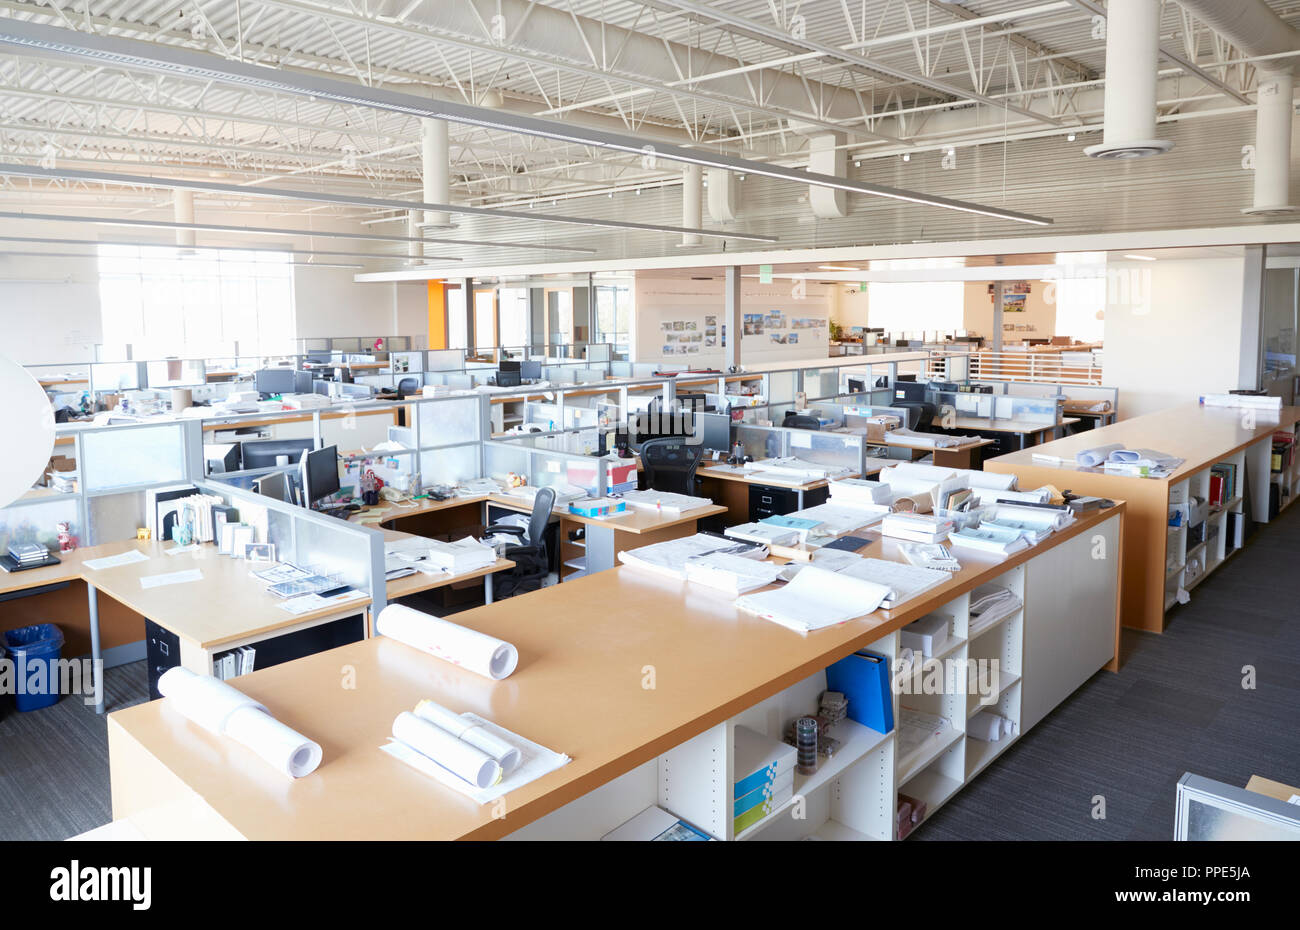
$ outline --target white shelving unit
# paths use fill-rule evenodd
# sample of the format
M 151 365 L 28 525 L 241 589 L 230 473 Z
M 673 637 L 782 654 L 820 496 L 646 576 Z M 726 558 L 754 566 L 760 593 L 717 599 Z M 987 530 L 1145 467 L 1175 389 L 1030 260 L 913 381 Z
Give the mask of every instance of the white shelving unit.
M 1169 508 L 1171 515 L 1186 502 L 1192 502 L 1198 515 L 1203 510 L 1203 519 L 1194 516 L 1181 526 L 1167 528 L 1166 567 L 1164 606 L 1166 611 L 1180 601 L 1180 594 L 1187 595 L 1235 552 L 1239 547 L 1234 545 L 1232 528 L 1236 522 L 1246 520 L 1244 490 L 1248 462 L 1244 449 L 1189 476 L 1171 487 Z M 1222 504 L 1209 505 L 1212 476 L 1219 472 L 1220 466 L 1226 467 L 1232 486 L 1224 488 Z
M 983 771 L 1042 716 L 1105 664 L 1113 654 L 1117 603 L 1115 563 L 1092 557 L 1099 536 L 1118 552 L 1119 515 L 1054 546 L 992 579 L 1022 599 L 1023 607 L 972 637 L 969 633 L 969 594 L 962 594 L 931 612 L 949 620 L 949 640 L 930 661 L 942 662 L 942 686 L 937 693 L 908 694 L 903 675 L 894 676 L 893 719 L 898 722 L 901 705 L 948 718 L 953 730 L 902 765 L 898 757 L 897 730 L 882 734 L 847 719 L 830 733 L 843 745 L 811 775 L 794 774 L 794 797 L 737 835 L 733 830 L 734 734 L 739 725 L 779 740 L 792 718 L 814 712 L 827 683 L 824 669 L 762 700 L 715 727 L 510 835 L 519 839 L 597 839 L 649 806 L 658 805 L 721 840 L 794 840 L 812 836 L 838 840 L 893 840 L 900 793 L 925 801 L 927 819 Z M 983 708 L 1008 718 L 1016 725 L 1015 735 L 986 743 L 967 735 L 967 720 Z M 899 671 L 900 636 L 892 631 L 863 647 L 890 658 Z

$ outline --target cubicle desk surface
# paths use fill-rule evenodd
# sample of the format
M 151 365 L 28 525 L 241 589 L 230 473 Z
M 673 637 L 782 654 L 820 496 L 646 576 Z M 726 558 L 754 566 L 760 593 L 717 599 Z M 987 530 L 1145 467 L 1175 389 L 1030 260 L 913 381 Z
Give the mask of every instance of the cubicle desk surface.
M 1300 407 L 1283 407 L 1279 419 L 1270 421 L 1257 414 L 1255 427 L 1243 426 L 1243 409 L 1211 408 L 1190 404 L 1129 419 L 985 461 L 985 471 L 1017 474 L 1021 488 L 1049 484 L 1075 493 L 1128 500 L 1129 513 L 1125 523 L 1125 555 L 1122 618 L 1125 626 L 1161 633 L 1170 599 L 1166 587 L 1177 582 L 1168 563 L 1170 489 L 1194 478 L 1213 465 L 1239 456 L 1252 496 L 1252 519 L 1267 523 L 1272 433 L 1292 429 L 1300 419 Z M 1073 464 L 1077 452 L 1114 443 L 1130 448 L 1148 448 L 1186 460 L 1169 477 L 1143 478 L 1109 474 L 1098 468 L 1081 468 Z M 1034 461 L 1033 454 L 1055 456 L 1068 464 L 1058 466 Z M 1242 509 L 1240 489 L 1228 509 Z
M 386 596 L 389 601 L 421 592 L 438 588 L 453 583 L 481 578 L 492 575 L 497 572 L 514 568 L 516 564 L 510 560 L 498 558 L 494 564 L 481 569 L 456 575 L 444 574 L 430 574 L 418 571 L 414 574 L 386 582 Z M 382 529 L 386 543 L 413 538 L 414 535 L 394 530 Z
M 910 442 L 868 442 L 869 446 L 883 448 L 894 448 L 907 449 L 913 452 L 933 453 L 934 465 L 942 467 L 968 469 L 974 467 L 972 460 L 973 450 L 995 444 L 996 440 L 989 438 L 979 438 L 954 445 L 939 447 Z
M 82 578 L 99 591 L 178 636 L 181 641 L 181 664 L 195 671 L 210 675 L 212 653 L 365 612 L 370 602 L 368 596 L 298 615 L 280 608 L 284 601 L 267 591 L 265 586 L 249 572 L 258 564 L 222 555 L 214 544 L 203 544 L 196 550 L 175 555 L 163 553 L 173 545 L 151 541 L 132 541 L 132 545 L 150 558 L 146 561 L 104 569 L 83 571 Z M 194 569 L 201 571 L 203 577 L 196 581 L 145 588 L 140 584 L 143 577 Z
M 488 500 L 488 495 L 463 495 L 440 501 L 429 498 L 418 501 L 407 501 L 403 506 L 386 501 L 371 507 L 366 507 L 349 516 L 349 522 L 368 524 L 376 524 L 382 528 L 390 528 L 399 520 L 443 513 L 463 507 L 477 507 Z
M 1083 518 L 1035 548 L 1001 561 L 972 559 L 952 580 L 893 612 L 879 612 L 804 636 L 738 610 L 727 595 L 623 567 L 459 614 L 457 622 L 512 642 L 520 653 L 519 669 L 507 680 L 495 682 L 380 636 L 242 676 L 238 687 L 284 723 L 321 744 L 325 758 L 316 773 L 292 782 L 232 741 L 212 735 L 181 717 L 163 700 L 116 711 L 108 720 L 114 819 L 128 819 L 148 835 L 264 839 L 493 839 L 505 836 L 716 726 L 966 592 L 1042 554 L 1053 555 L 1052 550 L 1082 535 L 1077 548 L 1123 511 L 1122 506 Z M 471 711 L 573 759 L 569 764 L 505 796 L 503 804 L 480 805 L 379 751 L 397 714 L 428 697 L 458 712 Z M 1038 678 L 1041 697 L 1026 702 L 1053 706 L 1104 663 L 1071 642 Z M 1042 597 L 1042 642 L 1051 645 L 1067 617 L 1058 597 Z M 339 668 L 353 668 L 358 688 L 339 688 Z M 655 667 L 658 687 L 648 692 L 643 686 L 646 665 Z M 877 543 L 867 553 L 889 557 L 892 543 Z M 1098 573 L 1114 564 L 1093 562 Z M 1035 646 L 1026 639 L 1026 663 Z

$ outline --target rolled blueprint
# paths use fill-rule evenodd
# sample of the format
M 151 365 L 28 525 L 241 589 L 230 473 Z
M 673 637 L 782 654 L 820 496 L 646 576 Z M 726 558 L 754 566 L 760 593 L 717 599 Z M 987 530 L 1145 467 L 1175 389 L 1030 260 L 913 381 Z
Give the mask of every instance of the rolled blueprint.
M 1107 460 L 1111 453 L 1124 448 L 1122 444 L 1114 443 L 1080 451 L 1076 455 L 1076 464 L 1085 467 L 1099 467 Z
M 488 755 L 500 765 L 503 775 L 508 775 L 517 768 L 521 760 L 521 754 L 518 748 L 489 732 L 478 723 L 460 715 L 428 699 L 418 702 L 414 712 L 416 716 L 437 726 Z
M 299 778 L 309 774 L 317 768 L 322 758 L 322 749 L 318 744 L 293 730 L 256 706 L 250 705 L 237 709 L 226 722 L 225 734 L 232 739 L 248 748 L 288 777 Z
M 158 684 L 159 692 L 170 700 L 173 707 L 188 719 L 216 735 L 224 735 L 226 723 L 230 716 L 242 708 L 251 707 L 265 712 L 265 707 L 224 682 L 212 677 L 199 675 L 188 669 L 178 666 L 170 669 L 160 676 Z
M 518 653 L 514 646 L 499 639 L 401 605 L 390 604 L 381 611 L 377 619 L 376 628 L 379 633 L 478 674 L 497 680 L 507 678 L 518 665 Z
M 295 778 L 303 777 L 316 769 L 322 758 L 322 749 L 318 744 L 275 719 L 264 706 L 226 683 L 214 678 L 200 675 L 181 667 L 174 667 L 160 677 L 158 687 L 174 709 L 193 722 L 216 735 L 229 737 L 254 752 L 287 776 Z
M 479 789 L 486 788 L 496 783 L 502 776 L 502 769 L 498 762 L 468 743 L 459 739 L 440 727 L 405 710 L 397 716 L 392 727 L 393 737 Z

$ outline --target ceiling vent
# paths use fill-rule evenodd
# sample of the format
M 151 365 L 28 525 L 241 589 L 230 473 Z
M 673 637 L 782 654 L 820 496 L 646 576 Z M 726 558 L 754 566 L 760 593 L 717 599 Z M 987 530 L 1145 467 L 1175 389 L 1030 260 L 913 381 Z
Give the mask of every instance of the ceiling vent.
M 1174 143 L 1156 138 L 1156 102 L 1159 29 L 1159 0 L 1111 0 L 1108 7 L 1104 104 L 1105 105 L 1103 142 L 1083 149 L 1089 157 L 1104 159 L 1131 159 L 1166 153 Z

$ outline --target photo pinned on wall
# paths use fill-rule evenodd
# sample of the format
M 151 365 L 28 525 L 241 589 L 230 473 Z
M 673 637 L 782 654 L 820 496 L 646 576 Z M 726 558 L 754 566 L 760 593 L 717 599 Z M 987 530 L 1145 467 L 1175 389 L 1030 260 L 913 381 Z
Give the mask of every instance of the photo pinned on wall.
M 799 340 L 799 335 L 796 333 L 790 333 L 787 338 L 787 344 L 797 344 Z
M 783 345 L 788 344 L 788 340 L 795 337 L 788 336 L 785 334 L 770 333 L 769 336 L 771 344 L 778 344 Z
M 776 310 L 772 310 L 767 314 L 766 325 L 768 329 L 781 329 L 785 328 L 785 320 L 782 311 Z
M 704 331 L 704 343 L 706 346 L 713 347 L 717 345 L 717 315 L 706 315 L 704 319 L 705 326 Z
M 764 314 L 743 314 L 743 336 L 757 335 L 761 336 L 764 332 Z
M 696 331 L 698 327 L 697 321 L 692 320 L 690 321 L 686 321 L 685 326 L 686 331 Z
M 673 330 L 677 332 L 681 332 L 685 330 L 686 326 L 686 321 L 680 320 L 674 320 L 672 326 Z
M 660 326 L 662 332 L 672 332 L 672 321 L 661 321 Z

